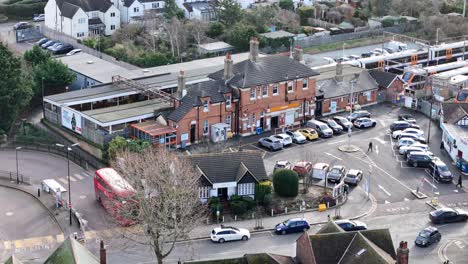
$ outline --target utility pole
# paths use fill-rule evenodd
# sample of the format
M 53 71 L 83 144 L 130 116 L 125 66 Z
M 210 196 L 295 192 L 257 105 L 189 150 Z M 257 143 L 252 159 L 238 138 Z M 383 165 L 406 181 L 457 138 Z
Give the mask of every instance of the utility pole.
M 437 28 L 436 31 L 436 45 L 438 45 L 439 37 L 439 32 L 440 28 Z
M 463 17 L 465 17 L 466 13 L 466 0 L 463 0 L 464 3 L 463 8 Z

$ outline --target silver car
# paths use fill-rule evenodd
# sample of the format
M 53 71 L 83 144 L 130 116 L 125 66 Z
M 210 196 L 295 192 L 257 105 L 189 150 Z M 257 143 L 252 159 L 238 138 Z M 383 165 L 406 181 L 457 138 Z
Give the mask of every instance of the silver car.
M 362 171 L 354 169 L 350 169 L 347 173 L 344 179 L 344 182 L 348 184 L 357 186 L 358 184 L 362 179 L 363 175 Z
M 339 183 L 342 179 L 346 173 L 346 169 L 344 166 L 338 165 L 336 165 L 331 168 L 327 175 L 327 181 L 332 182 Z
M 272 151 L 275 150 L 280 150 L 283 148 L 283 144 L 281 140 L 271 136 L 272 137 L 268 137 L 260 138 L 258 141 L 258 145 L 267 148 Z

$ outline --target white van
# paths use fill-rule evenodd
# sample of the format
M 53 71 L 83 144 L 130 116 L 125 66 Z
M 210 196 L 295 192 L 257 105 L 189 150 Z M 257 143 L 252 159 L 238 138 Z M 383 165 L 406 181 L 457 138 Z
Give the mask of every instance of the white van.
M 324 123 L 316 120 L 310 120 L 306 122 L 306 127 L 315 129 L 321 138 L 322 137 L 327 138 L 332 136 L 333 134 L 333 130 Z

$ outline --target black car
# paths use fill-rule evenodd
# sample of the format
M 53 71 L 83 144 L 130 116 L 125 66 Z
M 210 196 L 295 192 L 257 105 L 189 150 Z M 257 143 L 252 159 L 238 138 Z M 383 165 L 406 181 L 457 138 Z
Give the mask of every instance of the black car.
M 429 153 L 425 151 L 415 151 L 417 152 L 412 152 L 412 153 L 408 155 L 408 157 L 407 161 L 408 165 L 415 167 L 429 167 L 433 159 L 433 156 Z
M 361 56 L 363 58 L 368 58 L 373 56 L 373 53 L 371 52 L 364 52 L 366 53 L 362 53 Z
M 72 45 L 68 44 L 63 44 L 52 50 L 52 52 L 54 55 L 65 54 L 71 51 L 74 47 Z
M 302 218 L 297 218 L 295 219 L 290 219 L 283 222 L 275 226 L 275 232 L 278 234 L 286 235 L 284 234 L 290 233 L 305 232 L 310 229 L 310 226 L 306 220 Z
M 359 118 L 365 117 L 370 118 L 371 116 L 371 115 L 368 111 L 362 110 L 358 110 L 360 111 L 356 111 L 348 116 L 347 119 L 351 122 L 353 122 Z
M 432 223 L 437 224 L 449 223 L 458 222 L 463 222 L 468 220 L 468 212 L 458 209 L 446 208 L 442 208 L 437 210 L 430 212 L 429 217 L 432 222 Z
M 426 247 L 441 240 L 441 235 L 437 228 L 433 227 L 430 226 L 421 231 L 418 235 L 415 241 L 415 245 L 423 247 Z
M 36 42 L 36 45 L 40 46 L 50 40 L 47 38 L 44 38 L 40 39 L 40 40 Z
M 326 124 L 332 129 L 334 134 L 338 134 L 343 132 L 343 128 L 345 128 L 337 123 L 337 122 L 332 119 L 320 119 L 318 120 Z
M 346 231 L 354 231 L 363 230 L 367 230 L 367 225 L 364 223 L 359 221 L 347 220 L 339 220 L 335 221 L 335 225 L 336 224 Z
M 401 121 L 405 121 L 411 123 L 416 123 L 416 119 L 410 114 L 401 114 L 398 116 L 398 120 Z
M 332 119 L 337 123 L 344 129 L 352 128 L 353 126 L 353 125 L 347 118 L 340 116 L 336 116 Z
M 390 126 L 391 133 L 392 132 L 399 130 L 403 130 L 407 128 L 415 128 L 420 129 L 420 127 L 418 125 L 410 123 L 406 121 L 394 121 Z
M 433 177 L 434 177 L 440 182 L 452 182 L 453 178 L 453 176 L 448 167 L 444 162 L 439 159 L 434 159 L 429 165 L 429 171 Z

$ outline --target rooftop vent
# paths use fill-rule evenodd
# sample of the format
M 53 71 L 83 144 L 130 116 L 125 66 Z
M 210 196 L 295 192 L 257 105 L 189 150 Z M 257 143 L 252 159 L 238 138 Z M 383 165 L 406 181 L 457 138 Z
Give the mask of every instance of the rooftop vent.
M 90 60 L 86 62 L 88 63 L 86 64 L 93 64 L 95 62 L 91 60 Z

